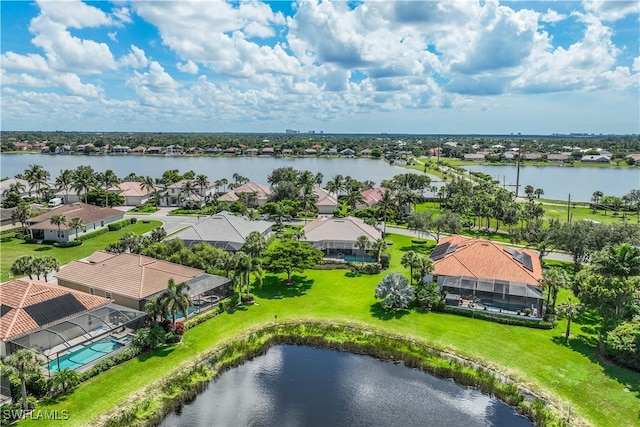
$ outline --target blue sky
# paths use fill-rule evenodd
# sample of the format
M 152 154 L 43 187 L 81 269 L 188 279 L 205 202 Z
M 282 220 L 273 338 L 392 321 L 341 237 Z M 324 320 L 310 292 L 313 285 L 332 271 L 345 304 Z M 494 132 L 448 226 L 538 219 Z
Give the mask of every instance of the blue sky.
M 23 130 L 203 132 L 282 132 L 287 128 L 332 133 L 418 133 L 543 134 L 580 132 L 614 134 L 640 133 L 640 3 L 636 1 L 404 1 L 301 1 L 297 2 L 143 1 L 86 2 L 82 1 L 1 1 L 2 130 Z

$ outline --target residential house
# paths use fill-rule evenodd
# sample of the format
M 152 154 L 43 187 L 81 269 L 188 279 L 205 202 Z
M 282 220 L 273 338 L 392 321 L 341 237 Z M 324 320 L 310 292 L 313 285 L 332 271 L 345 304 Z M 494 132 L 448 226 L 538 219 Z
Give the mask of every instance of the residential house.
M 120 305 L 134 309 L 144 311 L 147 301 L 167 289 L 169 280 L 173 279 L 176 284 L 186 282 L 191 286 L 188 295 L 194 300 L 194 307 L 203 307 L 230 295 L 232 288 L 231 280 L 224 277 L 207 274 L 202 270 L 141 255 L 129 253 L 116 254 L 104 251 L 96 251 L 86 259 L 72 261 L 55 274 L 60 286 L 111 299 Z
M 143 146 L 141 145 L 134 148 L 129 151 L 129 154 L 140 155 L 144 155 L 146 151 L 146 148 Z
M 597 154 L 599 155 L 586 155 L 581 158 L 582 163 L 583 162 L 594 163 L 609 163 L 611 162 L 611 158 L 603 155 Z
M 86 143 L 88 144 L 84 144 L 76 145 L 75 150 L 76 153 L 81 154 L 88 154 L 93 153 L 96 151 L 96 147 L 92 144 L 90 143 Z
M 376 188 L 367 189 L 360 192 L 363 198 L 362 202 L 356 204 L 356 209 L 363 209 L 375 206 L 379 203 L 385 193 L 390 190 L 384 187 L 380 187 Z
M 31 196 L 30 185 L 28 181 L 23 179 L 17 178 L 9 178 L 4 180 L 0 181 L 0 203 L 4 203 L 6 196 L 12 187 L 16 187 L 17 186 L 22 187 L 19 192 L 20 196 L 23 198 Z
M 158 155 L 163 154 L 163 149 L 162 147 L 154 146 L 150 146 L 152 147 L 148 147 L 145 153 L 145 154 L 152 155 Z
M 77 203 L 62 206 L 45 213 L 29 219 L 27 223 L 30 234 L 33 239 L 63 242 L 67 242 L 72 241 L 85 233 L 94 231 L 105 227 L 109 224 L 123 219 L 125 213 L 115 209 L 100 207 L 88 204 Z M 86 228 L 76 230 L 69 227 L 70 221 L 76 217 L 82 219 Z M 66 223 L 59 226 L 51 223 L 51 219 L 54 214 L 63 214 L 66 219 Z
M 229 147 L 225 149 L 224 148 L 223 153 L 228 154 L 234 154 L 232 155 L 240 154 L 240 149 L 236 147 Z
M 219 197 L 217 201 L 230 202 L 239 201 L 250 207 L 257 207 L 262 206 L 268 202 L 268 199 L 272 192 L 271 187 L 253 182 L 249 182 L 234 189 Z
M 307 155 L 317 155 L 318 153 L 318 151 L 316 149 L 312 148 L 308 148 L 304 150 L 304 154 Z
M 637 153 L 633 154 L 629 154 L 625 157 L 634 160 L 636 166 L 640 166 L 640 153 Z
M 64 146 L 60 146 L 56 147 L 54 153 L 56 154 L 67 155 L 71 154 L 72 150 L 72 147 L 69 145 L 62 145 Z
M 142 312 L 114 304 L 111 299 L 86 293 L 45 282 L 23 279 L 19 279 L 1 284 L 2 306 L 0 321 L 0 355 L 4 357 L 24 348 L 33 350 L 40 360 L 45 360 L 49 373 L 67 368 L 82 370 L 88 368 L 90 363 L 108 355 L 110 351 L 90 361 L 82 357 L 73 358 L 74 352 L 83 351 L 86 346 L 98 340 L 112 340 L 120 344 L 119 339 L 125 335 L 132 335 L 142 324 L 146 315 Z
M 547 161 L 550 162 L 563 162 L 567 161 L 571 158 L 571 154 L 560 153 L 562 154 L 548 154 L 547 157 Z
M 207 243 L 215 247 L 228 251 L 236 252 L 242 249 L 248 235 L 254 231 L 258 232 L 267 238 L 271 235 L 273 223 L 265 221 L 251 221 L 224 211 L 211 216 L 189 227 L 174 236 L 184 241 L 186 246 L 190 247 L 198 243 Z
M 275 153 L 275 151 L 273 147 L 264 147 L 262 150 L 262 154 L 265 155 L 274 155 Z
M 542 159 L 543 155 L 540 153 L 524 153 L 522 154 L 522 158 L 523 160 L 534 161 L 538 161 Z
M 480 152 L 476 153 L 470 153 L 464 154 L 464 160 L 467 161 L 473 161 L 480 162 L 485 161 L 485 159 L 486 153 Z
M 451 305 L 492 310 L 516 313 L 529 309 L 534 316 L 541 316 L 544 297 L 540 283 L 542 276 L 542 269 L 538 254 L 532 250 L 508 247 L 493 241 L 481 239 L 472 239 L 460 236 L 451 236 L 440 240 L 438 245 L 434 248 L 430 256 L 435 265 L 434 274 L 423 279 L 437 282 L 443 291 L 448 292 L 447 303 Z
M 293 149 L 283 149 L 282 152 L 282 154 L 286 156 L 290 156 L 293 155 L 294 152 Z
M 149 199 L 153 191 L 143 187 L 142 183 L 135 181 L 124 181 L 115 186 L 110 187 L 107 191 L 123 196 L 125 200 L 124 205 L 127 206 L 137 206 L 145 204 Z
M 350 148 L 347 148 L 340 151 L 340 153 L 341 156 L 353 156 L 355 155 L 355 151 L 354 150 Z M 330 149 L 330 153 L 331 155 L 331 151 Z
M 313 191 L 316 198 L 315 205 L 318 210 L 318 214 L 332 214 L 339 206 L 337 194 L 329 191 L 320 187 L 314 187 Z
M 17 151 L 25 151 L 30 150 L 32 149 L 32 145 L 26 142 L 15 142 L 14 144 L 13 142 L 14 150 Z
M 339 218 L 329 217 L 323 217 L 306 224 L 303 229 L 305 237 L 301 240 L 311 243 L 313 247 L 322 251 L 326 257 L 333 258 L 342 258 L 349 260 L 358 261 L 354 257 L 357 255 L 363 258 L 362 253 L 356 246 L 357 239 L 361 236 L 366 236 L 371 244 L 382 237 L 381 231 L 374 227 L 367 224 L 361 219 L 354 217 Z
M 256 148 L 250 148 L 246 150 L 246 154 L 250 156 L 254 156 L 258 154 L 261 151 Z
M 202 188 L 197 185 L 195 180 L 189 180 L 183 179 L 173 184 L 169 185 L 160 201 L 160 206 L 173 207 L 196 206 L 203 206 L 207 199 L 215 193 L 214 183 L 209 182 L 207 187 Z M 185 191 L 185 184 L 189 181 L 193 191 L 188 195 Z
M 372 150 L 373 149 L 368 148 L 364 148 L 366 149 L 361 150 L 360 155 L 365 156 L 371 156 Z
M 500 159 L 506 161 L 512 161 L 516 159 L 517 153 L 513 152 L 505 152 L 500 154 Z

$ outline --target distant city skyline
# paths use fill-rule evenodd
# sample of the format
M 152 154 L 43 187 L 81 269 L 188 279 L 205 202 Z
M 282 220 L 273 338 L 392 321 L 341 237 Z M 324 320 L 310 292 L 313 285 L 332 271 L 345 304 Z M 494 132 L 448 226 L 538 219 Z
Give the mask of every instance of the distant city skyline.
M 640 1 L 413 1 L 303 2 L 143 1 L 86 2 L 71 1 L 1 1 L 2 130 L 65 131 L 284 133 L 286 129 L 329 134 L 509 135 L 640 134 Z

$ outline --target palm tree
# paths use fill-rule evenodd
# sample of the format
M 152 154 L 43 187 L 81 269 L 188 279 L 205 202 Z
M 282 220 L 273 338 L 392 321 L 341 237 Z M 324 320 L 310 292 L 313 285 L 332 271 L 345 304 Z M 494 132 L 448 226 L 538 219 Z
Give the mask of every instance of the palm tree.
M 381 299 L 382 299 L 381 304 L 385 309 L 393 309 L 406 308 L 414 298 L 415 294 L 413 287 L 409 285 L 407 279 L 402 275 L 397 272 L 393 272 L 386 275 L 376 287 L 375 292 L 375 297 Z
M 242 295 L 243 288 L 247 290 L 246 294 L 248 299 L 250 292 L 250 274 L 252 270 L 252 260 L 250 256 L 243 252 L 237 252 L 235 255 L 235 269 L 234 276 L 238 289 L 239 295 Z
M 383 236 L 386 234 L 386 226 L 388 213 L 389 209 L 393 208 L 395 204 L 392 194 L 387 188 L 383 190 L 379 190 L 381 195 L 380 201 L 378 203 L 379 208 L 382 210 L 384 223 Z
M 147 176 L 143 178 L 141 176 L 140 181 L 140 185 L 141 189 L 146 191 L 151 194 L 155 192 L 157 190 L 155 184 L 155 182 L 153 178 L 149 176 Z
M 51 256 L 44 256 L 38 259 L 41 261 L 39 262 L 40 266 L 37 269 L 42 270 L 37 273 L 42 273 L 45 281 L 48 281 L 48 274 L 53 271 L 58 272 L 60 267 L 59 261 L 55 258 Z
M 355 210 L 357 204 L 363 203 L 364 199 L 361 193 L 362 188 L 362 184 L 358 181 L 354 179 L 350 179 L 350 180 L 346 182 L 345 189 L 347 193 L 346 200 L 351 209 L 351 210 Z
M 72 188 L 77 192 L 78 198 L 84 191 L 85 197 L 85 203 L 87 203 L 88 197 L 88 193 L 91 189 L 95 188 L 98 184 L 94 170 L 89 166 L 79 166 L 74 172 Z
M 51 378 L 49 382 L 50 388 L 54 393 L 60 390 L 63 394 L 71 390 L 80 383 L 81 378 L 79 373 L 69 368 L 65 368 L 54 373 Z
M 23 410 L 28 411 L 27 394 L 27 390 L 26 385 L 29 380 L 40 373 L 40 365 L 34 351 L 27 349 L 19 349 L 16 353 L 12 354 L 5 358 L 4 363 L 5 372 L 16 377 L 21 381 L 22 401 Z
M 208 188 L 210 183 L 209 184 L 208 178 L 205 174 L 200 174 L 195 177 L 194 182 L 196 186 L 200 188 L 200 192 L 199 194 L 203 197 L 205 196 L 204 192 L 206 187 L 207 188 Z
M 23 234 L 27 234 L 27 222 L 30 216 L 31 212 L 27 203 L 22 203 L 15 207 L 11 214 L 12 221 L 19 221 L 21 224 Z
M 150 231 L 150 238 L 151 242 L 161 242 L 167 235 L 167 234 L 166 230 L 162 227 L 157 227 Z
M 221 186 L 222 184 L 223 189 L 223 193 L 226 193 L 226 187 L 228 183 L 228 180 L 226 178 L 222 178 L 220 181 Z
M 569 288 L 570 280 L 566 272 L 562 269 L 558 267 L 551 267 L 543 272 L 543 280 L 542 278 L 543 291 L 546 290 L 547 294 L 546 302 L 543 319 L 548 321 L 552 320 L 555 315 L 555 309 L 557 294 L 561 288 Z
M 603 192 L 598 190 L 598 191 L 593 192 L 592 196 L 591 201 L 593 204 L 593 206 L 595 212 L 598 208 L 598 205 L 600 200 L 604 195 L 604 193 Z
M 570 336 L 570 331 L 572 319 L 579 314 L 582 309 L 582 306 L 578 302 L 574 302 L 571 296 L 567 296 L 567 301 L 561 303 L 558 307 L 560 313 L 564 315 L 567 319 L 567 328 L 565 334 L 565 339 L 568 340 Z
M 322 172 L 317 172 L 315 176 L 315 181 L 316 185 L 320 187 L 322 185 L 324 178 L 324 174 L 323 176 Z
M 371 248 L 376 252 L 376 262 L 380 263 L 381 255 L 382 252 L 387 249 L 387 245 L 386 241 L 382 238 L 380 238 L 371 244 Z
M 408 251 L 402 256 L 401 261 L 401 265 L 405 267 L 410 269 L 410 274 L 411 286 L 413 283 L 413 273 L 414 267 L 418 266 L 420 255 L 413 251 Z
M 78 235 L 78 230 L 81 230 L 86 231 L 86 225 L 81 217 L 75 217 L 73 218 L 72 218 L 68 225 L 68 227 L 75 230 L 75 237 L 77 241 Z
M 640 275 L 640 249 L 627 243 L 623 243 L 616 246 L 610 246 L 595 254 L 592 263 L 594 271 L 604 276 L 613 277 L 628 277 Z
M 28 169 L 25 172 L 25 178 L 30 186 L 30 190 L 35 187 L 36 191 L 36 196 L 40 199 L 40 190 L 42 186 L 47 186 L 47 182 L 50 176 L 50 173 L 42 168 L 42 166 L 38 165 L 30 165 Z
M 33 279 L 33 274 L 35 274 L 34 267 L 34 263 L 35 257 L 31 255 L 24 255 L 17 258 L 12 264 L 10 269 L 12 274 L 19 277 L 26 275 L 31 279 Z
M 9 185 L 9 187 L 4 190 L 2 194 L 2 195 L 6 197 L 7 196 L 11 193 L 15 193 L 19 194 L 23 191 L 24 191 L 26 187 L 25 186 L 22 182 L 18 181 L 14 183 Z
M 331 192 L 333 192 L 339 195 L 343 189 L 345 184 L 344 179 L 342 175 L 338 174 L 333 177 L 327 184 L 327 189 Z
M 172 314 L 172 330 L 175 330 L 176 319 L 178 311 L 182 312 L 185 319 L 188 319 L 188 309 L 193 303 L 193 302 L 186 292 L 190 290 L 190 286 L 188 282 L 183 282 L 176 284 L 173 278 L 169 279 L 167 288 L 161 295 L 161 300 L 165 311 Z
M 538 199 L 539 198 L 543 195 L 544 195 L 544 190 L 541 188 L 536 188 L 538 189 L 535 189 L 534 193 Z
M 426 275 L 430 274 L 435 270 L 435 265 L 433 261 L 429 257 L 425 256 L 418 256 L 418 257 L 414 266 L 416 270 L 416 278 L 420 284 Z
M 162 295 L 156 295 L 147 301 L 144 307 L 144 311 L 151 320 L 155 321 L 159 318 L 162 320 L 168 318 L 168 313 L 162 299 Z
M 65 215 L 61 213 L 55 213 L 50 219 L 50 223 L 57 226 L 58 230 L 57 237 L 61 239 L 61 226 L 67 224 L 67 219 Z
M 364 263 L 364 257 L 366 253 L 366 249 L 370 247 L 371 243 L 367 236 L 363 235 L 362 235 L 357 238 L 355 243 L 354 246 L 358 248 L 362 253 L 362 260 Z
M 55 183 L 56 187 L 56 190 L 60 191 L 64 191 L 65 197 L 64 202 L 68 204 L 68 194 L 73 185 L 73 181 L 74 171 L 69 169 L 65 169 L 60 171 L 60 175 L 56 179 Z
M 185 199 L 189 199 L 190 196 L 198 194 L 197 193 L 197 189 L 196 189 L 194 181 L 190 180 L 186 181 L 185 181 L 181 189 L 181 193 Z
M 261 233 L 256 231 L 252 231 L 246 238 L 242 250 L 253 258 L 259 258 L 262 252 L 267 246 L 265 237 Z
M 120 183 L 120 180 L 114 172 L 110 168 L 100 175 L 100 182 L 104 185 L 105 189 L 105 207 L 108 207 L 108 194 L 107 190 L 111 187 L 116 185 Z
M 225 252 L 221 254 L 217 261 L 217 267 L 220 269 L 225 271 L 225 277 L 230 278 L 230 271 L 235 270 L 235 259 L 233 255 L 229 252 Z

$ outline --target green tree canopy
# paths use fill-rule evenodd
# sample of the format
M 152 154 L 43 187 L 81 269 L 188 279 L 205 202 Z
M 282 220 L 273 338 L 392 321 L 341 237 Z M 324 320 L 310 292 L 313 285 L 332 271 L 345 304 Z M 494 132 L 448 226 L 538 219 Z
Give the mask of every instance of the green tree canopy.
M 308 243 L 290 239 L 286 239 L 274 243 L 266 249 L 263 255 L 263 265 L 266 270 L 273 273 L 287 273 L 287 282 L 291 282 L 291 272 L 302 272 L 306 269 L 314 267 L 322 259 L 323 255 L 321 251 L 315 249 Z

